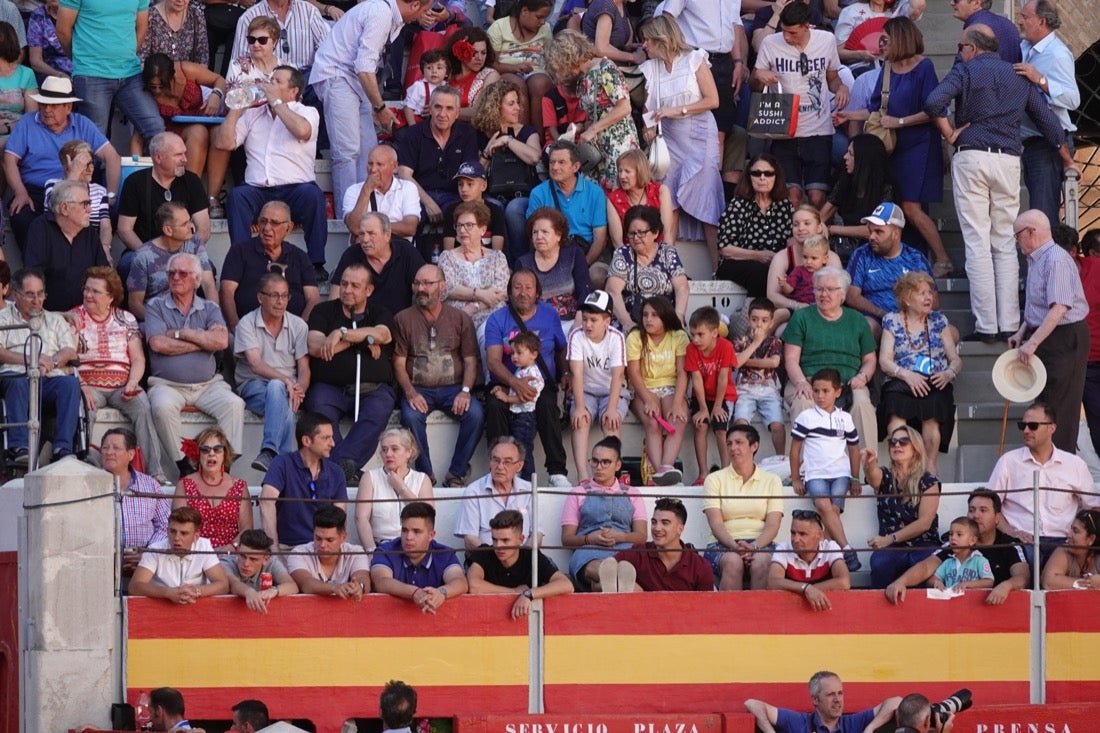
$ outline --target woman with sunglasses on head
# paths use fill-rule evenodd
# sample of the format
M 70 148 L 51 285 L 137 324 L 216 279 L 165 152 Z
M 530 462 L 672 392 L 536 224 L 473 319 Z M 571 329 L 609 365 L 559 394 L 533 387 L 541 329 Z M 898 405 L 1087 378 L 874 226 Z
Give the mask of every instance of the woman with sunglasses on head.
M 61 180 L 72 180 L 82 182 L 88 186 L 89 198 L 91 202 L 89 226 L 98 229 L 100 242 L 107 256 L 108 262 L 113 262 L 111 251 L 114 234 L 109 213 L 109 201 L 106 188 L 100 184 L 92 181 L 95 165 L 94 154 L 89 144 L 83 140 L 73 139 L 62 145 L 58 154 L 64 172 L 63 179 L 52 179 L 47 181 L 44 190 L 44 205 L 48 210 L 54 185 Z
M 906 425 L 900 425 L 890 432 L 888 438 L 890 467 L 880 467 L 874 450 L 869 448 L 863 451 L 864 479 L 876 493 L 879 525 L 879 534 L 869 539 L 867 545 L 873 549 L 870 560 L 872 588 L 883 589 L 910 568 L 932 554 L 940 545 L 937 514 L 941 487 L 938 478 L 926 470 L 924 445 L 919 432 Z
M 767 153 L 752 159 L 743 178 L 738 182 L 734 195 L 719 220 L 717 242 L 715 278 L 736 282 L 746 288 L 749 299 L 766 296 L 768 271 L 774 255 L 784 249 L 792 232 L 793 208 L 783 172 L 777 159 Z
M 231 475 L 227 470 L 236 454 L 226 435 L 218 426 L 202 430 L 195 440 L 199 453 L 199 463 L 196 471 L 179 479 L 173 500 L 173 509 L 183 506 L 189 506 L 197 510 L 203 518 L 200 536 L 208 538 L 217 552 L 231 552 L 242 531 L 253 528 L 253 513 L 247 485 L 244 480 Z
M 958 354 L 953 333 L 946 318 L 941 312 L 932 310 L 935 286 L 933 279 L 926 272 L 910 271 L 897 280 L 893 289 L 899 312 L 889 313 L 883 318 L 878 365 L 886 376 L 878 408 L 878 419 L 881 436 L 910 421 L 920 421 L 927 471 L 937 474 L 937 452 L 946 453 L 953 433 L 955 418 L 953 383 L 962 367 L 962 361 Z
M 1100 510 L 1082 510 L 1077 513 L 1070 526 L 1066 544 L 1055 549 L 1042 571 L 1041 585 L 1044 590 L 1079 589 L 1092 590 L 1100 590 Z
M 609 436 L 599 441 L 593 448 L 590 461 L 592 479 L 583 480 L 566 498 L 562 514 L 562 546 L 575 549 L 570 561 L 569 572 L 578 586 L 598 592 L 602 590 L 598 569 L 601 561 L 619 551 L 647 541 L 647 511 L 638 489 L 632 486 L 620 484 L 618 477 L 622 467 L 620 438 Z

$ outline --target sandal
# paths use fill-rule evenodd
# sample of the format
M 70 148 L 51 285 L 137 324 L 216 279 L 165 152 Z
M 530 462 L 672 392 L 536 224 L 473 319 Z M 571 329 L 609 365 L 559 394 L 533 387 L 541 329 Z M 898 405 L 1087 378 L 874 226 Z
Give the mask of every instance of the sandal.
M 950 276 L 954 272 L 953 267 L 953 263 L 948 260 L 946 261 L 938 261 L 934 263 L 932 267 L 933 275 L 937 278 L 945 278 Z
M 448 472 L 446 475 L 443 486 L 447 488 L 465 488 L 466 484 L 463 478 Z

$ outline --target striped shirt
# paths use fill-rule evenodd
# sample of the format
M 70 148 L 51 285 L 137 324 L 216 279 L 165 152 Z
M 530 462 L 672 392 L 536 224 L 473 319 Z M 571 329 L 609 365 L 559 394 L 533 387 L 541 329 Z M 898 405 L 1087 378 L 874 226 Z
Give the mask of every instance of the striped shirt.
M 166 532 L 171 505 L 171 497 L 152 476 L 131 469 L 130 473 L 131 477 L 126 490 L 144 494 L 156 494 L 164 496 L 160 499 L 149 496 L 132 496 L 124 494 L 121 505 L 122 524 L 121 531 L 122 547 L 145 548 L 157 541 L 168 541 Z
M 858 445 L 859 437 L 850 413 L 836 407 L 831 413 L 815 406 L 805 410 L 797 416 L 791 430 L 792 440 L 803 441 L 802 469 L 805 480 L 818 479 L 835 479 L 851 475 L 851 466 L 848 455 L 848 445 Z
M 1068 310 L 1057 325 L 1066 325 L 1083 321 L 1088 314 L 1089 308 L 1078 271 L 1070 255 L 1051 240 L 1027 255 L 1028 265 L 1024 319 L 1028 326 L 1035 328 L 1041 324 L 1051 306 L 1058 304 L 1067 306 Z
M 803 560 L 793 548 L 791 542 L 783 542 L 778 545 L 772 555 L 772 564 L 777 564 L 784 568 L 784 577 L 789 580 L 814 584 L 828 580 L 832 578 L 832 565 L 836 562 L 843 562 L 843 556 L 841 548 L 835 541 L 828 539 L 821 539 L 817 553 L 808 561 Z
M 275 54 L 289 64 L 300 70 L 309 69 L 320 46 L 329 33 L 330 26 L 322 17 L 317 9 L 304 0 L 290 0 L 285 22 L 280 19 L 267 0 L 261 0 L 244 12 L 238 21 L 231 58 L 240 58 L 249 54 L 246 40 L 248 25 L 255 17 L 268 16 L 275 17 L 282 30 L 286 30 L 286 39 L 281 36 L 276 42 Z

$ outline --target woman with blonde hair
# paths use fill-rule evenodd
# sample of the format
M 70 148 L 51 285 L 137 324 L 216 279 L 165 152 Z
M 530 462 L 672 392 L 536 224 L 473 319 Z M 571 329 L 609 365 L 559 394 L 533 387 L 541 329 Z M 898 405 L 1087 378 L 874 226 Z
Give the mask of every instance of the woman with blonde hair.
M 879 467 L 875 450 L 869 448 L 863 451 L 864 477 L 877 496 L 879 534 L 868 539 L 868 545 L 873 551 L 870 558 L 872 588 L 883 589 L 911 567 L 926 558 L 940 546 L 937 514 L 941 488 L 938 478 L 926 470 L 924 446 L 918 431 L 906 425 L 900 425 L 890 432 L 888 438 L 890 467 Z
M 894 291 L 898 312 L 888 313 L 883 317 L 879 357 L 879 365 L 887 379 L 884 383 L 878 409 L 880 435 L 906 423 L 919 422 L 929 472 L 936 473 L 936 456 L 938 452 L 946 453 L 953 432 L 955 417 L 953 382 L 961 370 L 963 362 L 957 353 L 954 332 L 943 313 L 931 309 L 934 299 L 934 281 L 926 272 L 911 271 L 901 276 L 895 284 Z
M 634 206 L 643 205 L 653 207 L 659 211 L 662 224 L 662 232 L 657 241 L 666 242 L 665 232 L 669 233 L 667 241 L 674 244 L 676 240 L 677 212 L 673 210 L 671 193 L 667 185 L 653 179 L 647 155 L 638 149 L 630 149 L 618 158 L 618 187 L 608 193 L 607 218 L 610 243 L 615 249 L 626 243 L 623 238 L 623 229 L 626 212 Z
M 199 456 L 197 471 L 182 477 L 177 485 L 173 501 L 173 509 L 183 506 L 189 506 L 197 510 L 203 518 L 200 536 L 208 538 L 216 551 L 225 552 L 232 550 L 242 531 L 253 528 L 253 513 L 247 485 L 244 480 L 231 475 L 228 470 L 236 454 L 226 434 L 219 427 L 209 427 L 200 432 L 195 441 Z
M 643 24 L 640 31 L 643 47 L 649 59 L 639 66 L 646 79 L 647 96 L 643 118 L 647 127 L 643 134 L 647 142 L 653 142 L 659 124 L 669 152 L 670 164 L 663 181 L 670 191 L 673 211 L 684 215 L 667 234 L 669 240 L 675 241 L 682 226 L 685 239 L 697 239 L 702 235 L 711 251 L 716 251 L 717 227 L 725 204 L 717 123 L 712 112 L 719 104 L 718 91 L 708 63 L 706 51 L 693 49 L 687 44 L 676 22 L 664 14 L 655 16 Z
M 355 522 L 361 545 L 371 552 L 381 542 L 400 537 L 400 513 L 407 502 L 422 501 L 434 505 L 433 481 L 429 476 L 412 468 L 420 451 L 411 431 L 406 428 L 390 428 L 381 435 L 378 446 L 383 466 L 364 472 L 360 480 L 355 511 Z
M 629 92 L 622 74 L 613 62 L 597 55 L 595 48 L 587 38 L 577 31 L 567 29 L 560 32 L 546 50 L 546 63 L 552 77 L 569 92 L 577 97 L 590 123 L 578 137 L 577 143 L 592 143 L 602 156 L 597 168 L 597 179 L 605 190 L 610 190 L 617 182 L 617 160 L 627 150 L 640 147 L 637 131 L 631 115 Z

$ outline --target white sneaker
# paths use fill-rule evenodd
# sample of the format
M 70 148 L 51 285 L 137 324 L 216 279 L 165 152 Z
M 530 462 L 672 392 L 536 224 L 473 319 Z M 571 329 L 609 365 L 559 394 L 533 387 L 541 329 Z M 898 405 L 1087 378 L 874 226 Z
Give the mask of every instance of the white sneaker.
M 551 474 L 549 478 L 550 486 L 556 488 L 572 488 L 573 484 L 569 480 L 567 476 L 563 474 Z

